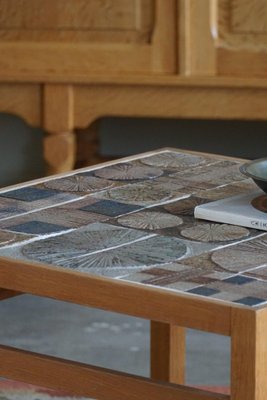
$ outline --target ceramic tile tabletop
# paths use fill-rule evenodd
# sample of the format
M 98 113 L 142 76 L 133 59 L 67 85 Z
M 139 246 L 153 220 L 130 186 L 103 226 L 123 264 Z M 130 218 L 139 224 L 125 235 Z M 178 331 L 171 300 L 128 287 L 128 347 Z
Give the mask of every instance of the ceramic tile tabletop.
M 193 154 L 164 149 L 99 166 L 41 180 L 0 191 L 0 256 L 31 261 L 42 263 L 70 270 L 76 270 L 86 274 L 94 274 L 150 286 L 194 296 L 204 297 L 209 300 L 255 307 L 267 304 L 267 234 L 262 231 L 224 224 L 212 223 L 194 218 L 193 211 L 196 205 L 255 190 L 255 184 L 239 172 L 240 161 L 211 155 Z

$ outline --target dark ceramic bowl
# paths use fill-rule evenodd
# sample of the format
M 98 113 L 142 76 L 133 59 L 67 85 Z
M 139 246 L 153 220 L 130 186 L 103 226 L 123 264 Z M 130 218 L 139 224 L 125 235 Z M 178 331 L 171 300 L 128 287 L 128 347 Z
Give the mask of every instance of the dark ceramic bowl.
M 267 193 L 267 158 L 262 158 L 244 164 L 240 167 L 240 171 L 245 175 L 248 177 L 252 178 L 257 185 L 266 193 Z

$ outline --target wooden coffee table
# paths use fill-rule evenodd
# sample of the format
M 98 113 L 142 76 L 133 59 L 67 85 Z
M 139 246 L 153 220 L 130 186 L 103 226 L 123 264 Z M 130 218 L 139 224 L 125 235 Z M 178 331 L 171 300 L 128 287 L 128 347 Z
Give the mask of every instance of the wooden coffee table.
M 192 213 L 195 205 L 256 189 L 254 183 L 240 174 L 239 167 L 242 161 L 208 154 L 182 152 L 174 149 L 163 149 L 112 162 L 11 187 L 0 191 L 0 299 L 25 293 L 52 298 L 144 318 L 151 321 L 151 379 L 131 375 L 0 345 L 0 376 L 66 391 L 82 396 L 106 400 L 148 400 L 153 399 L 172 400 L 210 400 L 220 399 L 243 400 L 266 400 L 267 396 L 267 234 L 262 231 L 195 220 Z M 184 343 L 184 327 L 231 336 L 231 397 L 184 386 L 185 341 Z

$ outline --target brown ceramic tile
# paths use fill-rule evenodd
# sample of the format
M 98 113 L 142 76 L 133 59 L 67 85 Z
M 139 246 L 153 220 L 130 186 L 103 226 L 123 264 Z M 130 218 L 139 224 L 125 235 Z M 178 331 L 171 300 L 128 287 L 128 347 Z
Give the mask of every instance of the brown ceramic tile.
M 50 180 L 46 182 L 41 186 L 48 189 L 57 190 L 61 192 L 65 192 L 76 193 L 80 195 L 85 194 L 92 193 L 106 189 L 114 186 L 114 182 L 92 176 L 88 176 L 80 174 L 73 175 L 63 178 Z
M 105 191 L 101 193 L 93 195 L 93 197 L 111 200 L 129 204 L 136 204 L 142 206 L 149 206 L 159 204 L 170 201 L 176 198 L 181 198 L 187 196 L 183 191 L 180 185 L 174 185 L 167 182 L 162 184 L 157 181 L 150 181 L 148 182 L 136 183 L 118 188 L 113 189 Z
M 224 186 L 196 192 L 195 195 L 200 198 L 212 201 L 219 200 L 224 198 L 233 196 L 245 193 L 250 193 L 248 192 L 253 191 L 257 188 L 256 187 L 255 183 L 250 179 L 246 179 L 246 180 L 238 182 L 237 182 L 233 185 L 234 184 L 229 184 Z
M 237 181 L 245 180 L 245 176 L 240 173 L 239 168 L 240 164 L 235 162 L 229 161 L 223 161 L 211 166 L 201 166 L 192 170 L 188 170 L 171 175 L 172 177 L 177 179 L 179 183 L 187 185 L 198 185 L 199 188 L 206 189 L 218 186 L 223 185 Z
M 55 231 L 66 230 L 72 228 L 76 228 L 92 223 L 99 221 L 105 221 L 108 217 L 103 215 L 82 211 L 78 209 L 64 208 L 64 206 L 60 206 L 58 207 L 54 207 L 31 213 L 26 214 L 22 216 L 10 219 L 0 222 L 0 229 L 4 229 L 11 230 L 21 229 L 22 225 L 27 229 L 27 224 L 34 222 L 42 223 L 51 225 L 51 229 L 49 233 L 53 233 Z M 39 233 L 47 233 L 49 232 L 41 231 Z M 55 230 L 54 231 L 52 225 L 53 225 Z M 41 229 L 41 223 L 40 226 Z

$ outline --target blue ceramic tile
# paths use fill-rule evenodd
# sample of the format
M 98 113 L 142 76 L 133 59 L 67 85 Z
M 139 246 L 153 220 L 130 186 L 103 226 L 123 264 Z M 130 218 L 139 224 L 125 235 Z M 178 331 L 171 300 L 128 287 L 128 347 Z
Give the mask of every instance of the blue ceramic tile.
M 3 217 L 15 214 L 21 212 L 26 211 L 24 210 L 19 210 L 18 208 L 14 207 L 2 207 L 4 208 L 0 208 L 0 216 L 4 216 Z
M 90 176 L 88 177 L 93 176 L 95 175 L 95 171 L 94 170 L 83 172 L 75 175 L 80 176 Z
M 7 230 L 12 231 L 25 233 L 32 234 L 45 234 L 62 231 L 67 229 L 68 228 L 62 226 L 50 223 L 43 222 L 37 221 L 32 221 L 28 222 L 16 225 L 6 228 Z
M 229 283 L 237 285 L 242 285 L 254 281 L 254 279 L 246 277 L 241 275 L 236 275 L 238 276 L 235 276 L 225 279 L 223 282 Z
M 50 197 L 56 195 L 58 192 L 54 190 L 45 190 L 37 188 L 31 187 L 26 187 L 28 188 L 24 188 L 11 191 L 4 193 L 0 195 L 2 197 L 15 199 L 28 202 L 45 199 Z
M 255 306 L 260 304 L 264 302 L 266 302 L 266 300 L 259 298 L 250 296 L 246 296 L 248 297 L 245 297 L 235 301 L 233 302 L 249 306 Z
M 138 210 L 142 208 L 142 207 L 135 205 L 121 203 L 113 201 L 106 200 L 102 200 L 97 202 L 96 202 L 87 206 L 80 208 L 80 210 L 85 211 L 97 213 L 105 215 L 112 217 L 114 217 Z
M 214 289 L 203 286 L 189 290 L 188 293 L 190 293 L 197 294 L 203 296 L 211 296 L 220 292 L 219 290 Z

